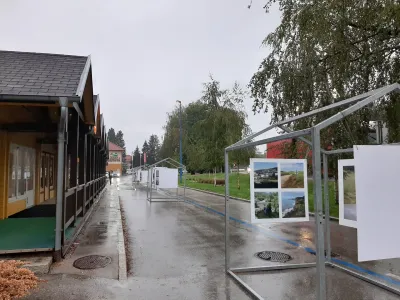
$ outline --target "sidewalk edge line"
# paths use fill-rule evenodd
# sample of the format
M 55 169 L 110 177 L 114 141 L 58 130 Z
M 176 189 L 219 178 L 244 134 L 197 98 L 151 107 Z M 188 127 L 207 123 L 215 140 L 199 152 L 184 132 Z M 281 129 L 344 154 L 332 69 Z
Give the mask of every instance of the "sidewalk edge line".
M 117 218 L 118 226 L 117 224 L 118 230 L 118 247 L 117 245 L 118 251 L 118 277 L 119 281 L 122 281 L 127 280 L 127 262 L 126 257 L 125 244 L 123 232 L 122 219 L 120 203 L 120 197 L 118 196 L 117 206 L 116 204 L 119 215 Z

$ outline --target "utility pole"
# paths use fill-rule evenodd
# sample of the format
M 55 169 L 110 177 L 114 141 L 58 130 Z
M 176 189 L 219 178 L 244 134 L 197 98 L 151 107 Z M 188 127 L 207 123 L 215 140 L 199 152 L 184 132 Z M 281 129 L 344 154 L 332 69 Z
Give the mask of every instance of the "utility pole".
M 182 185 L 182 175 L 183 171 L 182 166 L 183 165 L 182 162 L 182 102 L 179 100 L 175 101 L 178 103 L 179 103 L 179 122 L 180 142 L 179 152 L 180 162 L 181 165 L 179 171 L 179 176 L 180 182 Z

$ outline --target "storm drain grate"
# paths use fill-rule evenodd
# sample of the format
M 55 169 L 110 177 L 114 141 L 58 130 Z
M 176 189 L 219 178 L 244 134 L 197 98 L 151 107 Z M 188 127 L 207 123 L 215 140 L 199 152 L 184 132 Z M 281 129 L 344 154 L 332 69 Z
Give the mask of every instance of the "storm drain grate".
M 95 255 L 92 255 L 88 256 L 82 257 L 74 261 L 73 266 L 76 268 L 86 270 L 93 269 L 102 268 L 106 266 L 111 263 L 111 258 L 106 256 Z
M 283 253 L 279 252 L 267 251 L 264 251 L 256 253 L 256 256 L 261 259 L 266 260 L 273 262 L 286 262 L 290 260 L 292 260 L 292 258 L 290 255 Z

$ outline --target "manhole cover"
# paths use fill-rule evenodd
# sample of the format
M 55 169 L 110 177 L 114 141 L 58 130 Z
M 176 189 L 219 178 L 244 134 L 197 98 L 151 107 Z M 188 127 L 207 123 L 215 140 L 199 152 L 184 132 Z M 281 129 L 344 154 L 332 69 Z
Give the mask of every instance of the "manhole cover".
M 75 268 L 87 270 L 85 269 L 91 269 L 102 268 L 109 264 L 111 262 L 111 258 L 106 256 L 95 255 L 92 255 L 88 256 L 82 257 L 74 261 L 73 265 Z
M 293 258 L 289 255 L 284 253 L 279 252 L 267 251 L 264 251 L 256 253 L 256 256 L 261 259 L 270 261 L 275 262 L 286 262 L 292 259 Z

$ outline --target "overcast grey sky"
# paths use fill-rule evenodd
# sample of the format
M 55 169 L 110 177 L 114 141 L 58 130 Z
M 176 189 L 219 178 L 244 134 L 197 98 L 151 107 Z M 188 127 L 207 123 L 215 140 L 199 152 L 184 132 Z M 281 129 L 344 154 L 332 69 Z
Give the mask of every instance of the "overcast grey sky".
M 267 15 L 262 8 L 264 0 L 253 0 L 252 9 L 246 8 L 251 0 L 155 0 L 149 1 L 123 0 L 33 0 L 2 0 L 0 6 L 0 48 L 4 50 L 43 52 L 92 56 L 95 93 L 100 94 L 101 108 L 105 118 L 107 128 L 121 129 L 125 136 L 127 152 L 133 151 L 137 144 L 141 148 L 144 141 L 152 134 L 162 135 L 167 113 L 173 109 L 178 98 L 184 104 L 197 100 L 201 96 L 202 83 L 207 81 L 210 73 L 220 82 L 223 88 L 231 87 L 236 80 L 245 87 L 263 59 L 268 53 L 268 49 L 260 45 L 265 36 L 278 25 L 280 18 L 279 10 L 274 9 Z M 253 100 L 249 99 L 245 104 L 249 118 L 248 122 L 254 132 L 267 126 L 270 121 L 269 114 L 258 114 L 254 116 L 251 110 Z

